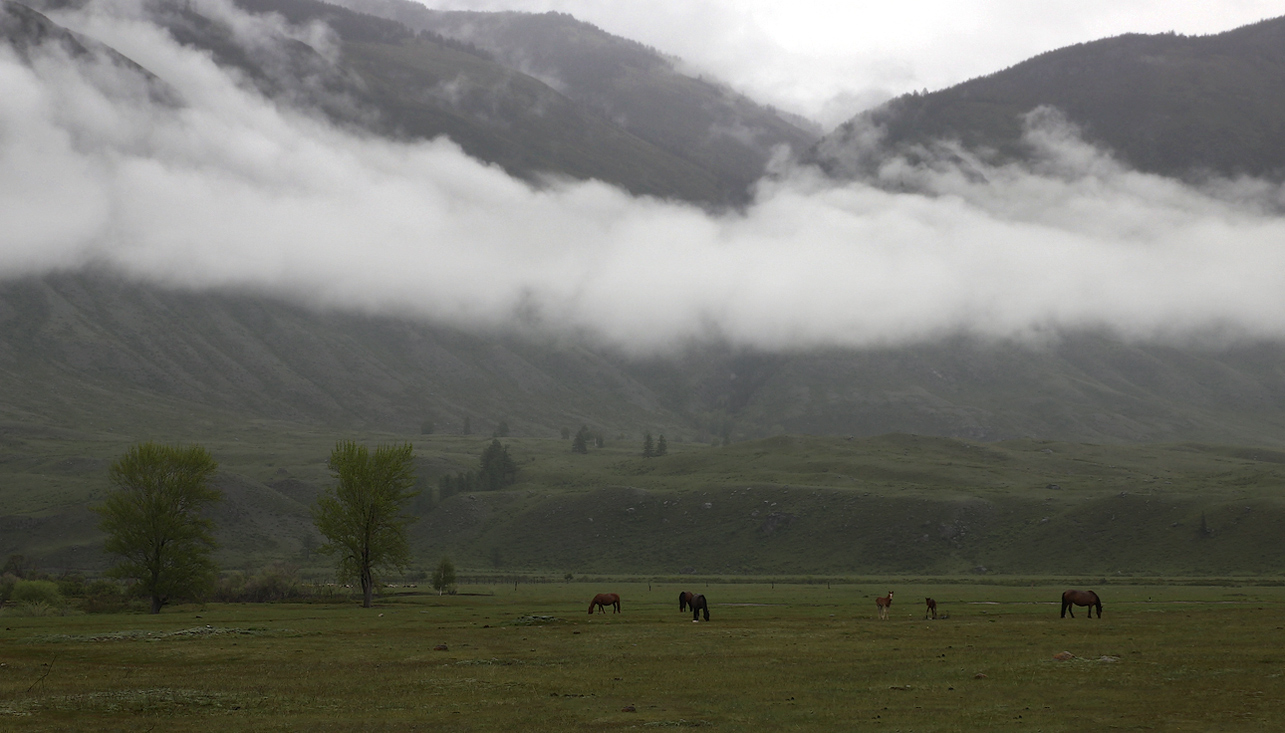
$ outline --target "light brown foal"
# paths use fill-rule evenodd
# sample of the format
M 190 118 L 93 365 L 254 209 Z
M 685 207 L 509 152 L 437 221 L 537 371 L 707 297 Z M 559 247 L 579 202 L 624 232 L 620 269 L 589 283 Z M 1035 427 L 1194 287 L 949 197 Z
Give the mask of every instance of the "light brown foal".
M 892 602 L 893 592 L 889 591 L 888 595 L 884 597 L 877 597 L 875 602 L 877 607 L 879 618 L 886 620 L 888 617 L 888 611 Z

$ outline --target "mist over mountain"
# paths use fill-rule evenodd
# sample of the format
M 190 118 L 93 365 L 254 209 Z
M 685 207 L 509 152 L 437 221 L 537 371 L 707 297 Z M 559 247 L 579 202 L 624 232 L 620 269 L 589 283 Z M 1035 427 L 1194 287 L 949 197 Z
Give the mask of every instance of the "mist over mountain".
M 654 430 L 677 442 L 734 442 L 784 433 L 865 436 L 897 432 L 989 441 L 1024 438 L 1120 443 L 1187 441 L 1285 446 L 1285 195 L 1279 181 L 1279 20 L 1209 38 L 1123 37 L 1061 50 L 947 91 L 899 99 L 837 130 L 801 160 L 793 157 L 817 139 L 807 126 L 682 70 L 680 62 L 561 14 L 446 13 L 392 0 L 194 0 L 190 3 L 0 0 L 0 219 L 6 226 L 0 249 L 0 447 L 18 457 L 85 440 L 198 439 L 202 434 L 417 431 L 487 434 L 504 422 L 516 437 L 554 438 L 582 424 L 617 442 Z M 55 518 L 55 497 L 11 509 Z
M 1280 187 L 1254 178 L 1197 187 L 1133 170 L 1080 137 L 1074 116 L 1046 106 L 1013 112 L 1030 162 L 1018 168 L 957 147 L 945 158 L 886 155 L 880 169 L 916 193 L 831 181 L 802 166 L 781 166 L 742 211 L 715 215 L 686 204 L 734 200 L 726 175 L 706 169 L 721 144 L 699 135 L 678 136 L 689 102 L 657 100 L 657 89 L 679 89 L 706 110 L 684 123 L 707 132 L 733 116 L 763 161 L 781 119 L 716 86 L 681 76 L 671 59 L 562 15 L 440 13 L 396 2 L 353 5 L 388 17 L 308 0 L 206 0 L 185 5 L 46 2 L 53 19 L 6 0 L 12 45 L 41 51 L 9 64 L 13 102 L 4 205 L 12 236 L 0 266 L 26 292 L 57 291 L 86 276 L 77 289 L 120 301 L 83 269 L 113 273 L 131 287 L 222 294 L 292 311 L 300 330 L 338 328 L 317 313 L 344 311 L 479 338 L 526 332 L 534 343 L 574 343 L 644 391 L 658 422 L 687 425 L 693 437 L 751 437 L 785 431 L 870 434 L 898 430 L 987 438 L 1029 436 L 1117 440 L 1210 439 L 1224 433 L 1276 442 L 1278 373 L 1260 361 L 1283 337 Z M 327 406 L 323 391 L 365 395 L 336 372 L 323 390 L 287 405 L 267 387 L 236 398 L 234 385 L 198 389 L 211 375 L 187 374 L 182 399 L 330 422 L 345 414 L 359 424 L 406 428 L 423 412 L 493 414 L 500 408 L 464 382 L 441 388 L 452 404 L 381 397 Z M 577 409 L 529 420 L 536 435 L 574 418 L 630 430 L 606 389 Z M 381 366 L 401 394 L 447 383 L 445 374 L 404 354 Z M 616 165 L 616 183 L 656 193 L 640 200 L 596 181 L 575 180 Z M 631 131 L 598 113 L 610 106 L 654 111 Z M 111 62 L 86 62 L 72 40 L 43 43 L 54 35 L 111 50 Z M 50 367 L 69 349 L 55 328 L 42 337 Z M 126 321 L 164 330 L 172 320 L 138 315 Z M 578 137 L 573 117 L 612 132 Z M 1057 398 L 1036 396 L 1058 384 L 1077 385 Z M 547 379 L 569 390 L 576 379 L 554 371 Z M 666 150 L 643 137 L 682 139 Z M 252 343 L 276 340 L 267 333 L 242 333 Z M 79 320 L 116 309 L 79 308 Z M 118 324 L 94 328 L 128 340 Z M 39 362 L 30 345 L 10 351 Z M 478 163 L 478 148 L 503 168 Z M 1225 394 L 1254 395 L 1218 405 Z

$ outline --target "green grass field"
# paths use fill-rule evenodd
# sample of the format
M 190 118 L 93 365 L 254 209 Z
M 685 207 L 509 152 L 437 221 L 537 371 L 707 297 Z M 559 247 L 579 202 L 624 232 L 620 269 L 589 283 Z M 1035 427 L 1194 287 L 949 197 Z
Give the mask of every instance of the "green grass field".
M 32 618 L 0 613 L 0 730 L 154 730 L 181 731 L 345 730 L 537 731 L 702 727 L 741 731 L 833 730 L 946 731 L 1132 729 L 1186 731 L 1278 729 L 1285 712 L 1285 587 L 1237 585 L 1102 586 L 1105 618 L 1058 618 L 1061 584 L 999 585 L 878 580 L 834 585 L 583 583 L 462 587 L 460 596 L 440 596 L 400 591 L 367 611 L 350 604 L 211 605 L 174 608 L 160 615 L 87 615 Z M 677 610 L 676 595 L 684 588 L 708 594 L 713 620 L 696 624 Z M 587 616 L 588 599 L 601 590 L 621 593 L 624 613 Z M 890 620 L 876 619 L 873 597 L 896 591 Z M 946 619 L 923 621 L 925 595 L 933 595 Z M 1062 650 L 1076 655 L 1067 662 L 1053 659 Z
M 617 437 L 585 456 L 571 453 L 569 439 L 508 438 L 504 441 L 521 468 L 510 490 L 457 495 L 437 503 L 432 494 L 440 475 L 474 468 L 490 436 L 419 435 L 287 430 L 276 424 L 255 424 L 237 432 L 146 434 L 166 442 L 193 441 L 206 446 L 220 463 L 218 483 L 227 496 L 214 515 L 222 567 L 251 569 L 286 560 L 316 579 L 330 576 L 323 559 L 305 549 L 319 542 L 309 511 L 318 492 L 333 483 L 324 462 L 338 437 L 370 444 L 413 441 L 424 492 L 409 509 L 419 519 L 409 527 L 416 571 L 431 570 L 444 554 L 466 568 L 548 574 L 674 575 L 686 570 L 707 575 L 966 575 L 983 574 L 1105 577 L 1279 575 L 1285 565 L 1285 453 L 1263 448 L 1186 444 L 1109 446 L 1026 440 L 990 444 L 903 434 L 860 439 L 784 436 L 723 446 L 673 442 L 667 457 L 644 459 L 637 440 Z M 133 442 L 117 435 L 82 436 L 29 436 L 20 448 L 0 455 L 0 528 L 0 557 L 21 553 L 52 572 L 67 568 L 98 572 L 104 565 L 96 517 L 88 511 L 108 490 L 107 465 Z

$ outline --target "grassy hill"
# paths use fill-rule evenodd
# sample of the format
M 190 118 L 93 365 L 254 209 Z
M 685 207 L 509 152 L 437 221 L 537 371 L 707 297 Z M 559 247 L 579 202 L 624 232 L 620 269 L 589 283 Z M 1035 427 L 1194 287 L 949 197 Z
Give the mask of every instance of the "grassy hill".
M 1284 16 L 1211 36 L 1128 34 L 1047 52 L 1004 70 L 932 93 L 904 95 L 841 126 L 818 146 L 819 161 L 838 173 L 855 160 L 850 155 L 855 138 L 871 127 L 881 130 L 887 150 L 907 153 L 938 140 L 951 140 L 1001 161 L 1025 159 L 1030 153 L 1022 141 L 1023 115 L 1040 106 L 1056 107 L 1081 129 L 1085 137 L 1110 149 L 1121 159 L 1139 170 L 1177 177 L 1198 177 L 1212 173 L 1227 176 L 1247 175 L 1277 179 L 1285 177 L 1285 61 L 1285 20 Z
M 216 516 L 224 567 L 255 567 L 281 559 L 324 573 L 325 562 L 310 551 L 318 542 L 307 510 L 330 480 L 323 464 L 336 438 L 370 442 L 414 441 L 423 492 L 415 502 L 412 534 L 417 566 L 429 570 L 444 553 L 473 570 L 599 573 L 759 575 L 982 574 L 1140 575 L 1145 576 L 1279 574 L 1285 567 L 1285 452 L 1195 444 L 1112 446 L 1031 441 L 988 443 L 895 434 L 864 439 L 780 437 L 719 447 L 670 440 L 670 455 L 645 460 L 634 437 L 608 438 L 606 446 L 581 457 L 562 439 L 517 438 L 504 440 L 520 467 L 518 482 L 509 490 L 456 495 L 438 503 L 432 490 L 439 476 L 474 467 L 489 437 L 327 431 L 264 422 L 233 431 L 167 430 L 165 440 L 200 440 L 222 464 L 217 483 L 228 495 Z M 0 501 L 0 554 L 23 553 L 50 567 L 99 568 L 101 540 L 86 506 L 102 500 L 108 464 L 135 436 L 71 431 L 43 435 L 6 432 L 0 477 L 7 489 Z

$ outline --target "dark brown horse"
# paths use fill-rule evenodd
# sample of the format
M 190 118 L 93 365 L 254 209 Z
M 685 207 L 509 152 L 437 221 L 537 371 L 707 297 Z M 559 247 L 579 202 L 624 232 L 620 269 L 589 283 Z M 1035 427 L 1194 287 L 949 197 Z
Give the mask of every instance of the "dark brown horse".
M 930 614 L 932 619 L 937 619 L 937 606 L 936 601 L 932 598 L 929 597 L 925 598 L 926 604 L 926 610 L 925 619 L 929 618 Z
M 686 611 L 688 606 L 696 595 L 690 592 L 684 591 L 679 593 L 679 612 Z
M 691 596 L 687 602 L 691 609 L 693 614 L 693 622 L 699 621 L 698 615 L 703 611 L 705 621 L 709 621 L 709 613 L 707 601 L 703 594 L 693 595 L 689 594 Z
M 1089 606 L 1088 616 L 1092 619 L 1094 607 L 1096 607 L 1098 618 L 1101 618 L 1102 608 L 1102 603 L 1098 595 L 1093 591 L 1067 590 L 1062 595 L 1062 602 L 1061 617 L 1065 618 L 1068 612 L 1074 617 L 1072 605 Z
M 621 610 L 621 603 L 619 595 L 614 593 L 602 593 L 595 596 L 589 605 L 588 614 L 593 615 L 596 606 L 599 612 L 605 613 L 605 607 L 609 605 L 613 607 L 613 613 L 619 613 Z
M 887 620 L 889 610 L 892 602 L 893 593 L 891 590 L 886 597 L 876 597 L 876 604 L 878 612 L 878 618 Z

